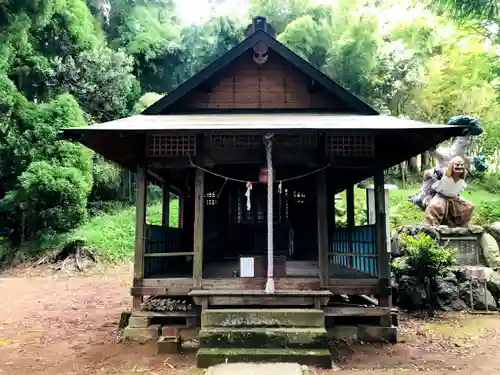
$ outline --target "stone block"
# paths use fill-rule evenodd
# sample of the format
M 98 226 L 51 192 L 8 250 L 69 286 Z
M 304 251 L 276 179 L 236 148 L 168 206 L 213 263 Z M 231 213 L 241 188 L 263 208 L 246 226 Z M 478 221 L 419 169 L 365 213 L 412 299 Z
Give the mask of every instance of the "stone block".
M 199 331 L 201 331 L 197 328 L 183 328 L 181 329 L 180 330 L 180 336 L 182 341 L 198 340 L 199 336 Z
M 146 328 L 148 327 L 150 323 L 150 319 L 148 317 L 130 316 L 128 326 L 134 328 Z
M 388 314 L 386 315 L 380 316 L 380 326 L 385 327 L 391 327 L 393 324 L 393 318 L 392 314 Z
M 119 323 L 119 329 L 123 329 L 129 325 L 130 315 L 131 317 L 131 312 L 129 311 L 125 311 L 121 313 Z
M 177 338 L 163 337 L 163 336 L 159 338 L 157 345 L 157 354 L 172 354 L 179 353 L 180 351 L 180 342 Z
M 161 336 L 166 337 L 171 337 L 176 338 L 180 337 L 180 329 L 179 327 L 163 326 L 161 329 Z
M 160 329 L 160 325 L 151 325 L 145 328 L 131 327 L 129 325 L 124 329 L 123 333 L 123 337 L 128 340 L 145 340 L 158 339 Z
M 203 328 L 199 334 L 200 347 L 213 348 L 273 348 L 277 349 L 282 348 L 313 349 L 328 349 L 327 331 L 323 328 L 261 328 Z
M 304 365 L 312 366 L 329 369 L 332 368 L 332 361 L 330 352 L 326 349 L 317 350 L 297 349 L 269 349 L 265 348 L 259 349 L 232 349 L 200 348 L 197 354 L 197 367 L 202 368 L 206 368 L 223 363 L 233 363 L 237 362 L 256 363 L 262 362 L 273 363 L 297 363 Z
M 375 326 L 361 325 L 357 327 L 358 329 L 358 339 L 363 341 L 370 342 L 384 342 L 397 343 L 398 340 L 397 335 L 397 327 L 383 327 Z
M 344 340 L 349 341 L 353 340 L 357 340 L 358 336 L 358 328 L 355 326 L 344 326 L 338 325 L 328 329 L 327 334 L 329 339 Z
M 201 315 L 201 323 L 202 327 L 232 327 L 236 328 L 241 327 L 307 327 L 324 328 L 324 313 L 322 310 L 308 309 L 236 309 L 226 309 L 222 310 L 214 309 L 204 310 Z

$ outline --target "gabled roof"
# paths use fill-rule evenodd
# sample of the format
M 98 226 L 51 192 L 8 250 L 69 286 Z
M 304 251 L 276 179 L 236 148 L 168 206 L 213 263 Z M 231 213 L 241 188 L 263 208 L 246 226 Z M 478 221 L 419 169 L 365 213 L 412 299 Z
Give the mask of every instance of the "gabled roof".
M 167 114 L 169 107 L 183 98 L 202 84 L 211 78 L 237 58 L 260 42 L 264 44 L 294 66 L 300 71 L 334 95 L 338 96 L 350 106 L 357 114 L 368 115 L 376 115 L 380 113 L 358 97 L 350 92 L 332 79 L 321 72 L 316 68 L 265 31 L 267 29 L 258 29 L 252 34 L 191 78 L 183 83 L 173 91 L 146 109 L 143 113 L 145 115 Z M 264 17 L 256 17 L 261 19 Z

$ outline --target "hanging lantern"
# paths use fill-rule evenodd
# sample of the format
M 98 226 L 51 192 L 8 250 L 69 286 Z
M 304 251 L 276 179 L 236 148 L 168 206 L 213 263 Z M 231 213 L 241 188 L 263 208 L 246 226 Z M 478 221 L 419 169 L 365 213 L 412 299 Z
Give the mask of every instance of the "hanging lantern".
M 267 168 L 261 167 L 259 175 L 259 183 L 263 184 L 267 184 L 268 182 L 268 170 Z

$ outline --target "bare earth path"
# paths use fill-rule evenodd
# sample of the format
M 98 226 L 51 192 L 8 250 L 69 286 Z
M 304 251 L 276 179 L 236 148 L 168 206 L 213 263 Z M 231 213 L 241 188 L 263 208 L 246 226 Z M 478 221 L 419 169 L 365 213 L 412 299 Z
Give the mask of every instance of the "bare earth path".
M 61 375 L 66 374 L 91 375 L 175 375 L 200 374 L 200 370 L 194 369 L 194 355 L 156 356 L 153 343 L 147 344 L 122 342 L 118 336 L 117 325 L 120 313 L 129 307 L 131 299 L 128 294 L 131 275 L 131 265 L 127 265 L 85 276 L 71 277 L 61 274 L 55 275 L 49 270 L 21 270 L 0 274 L 0 375 Z M 394 345 L 354 345 L 338 344 L 335 362 L 341 369 L 341 374 L 414 374 L 423 372 L 486 375 L 500 373 L 500 315 L 485 316 L 451 315 L 432 322 L 401 316 L 401 331 L 407 342 Z M 329 372 L 312 369 L 311 374 L 318 375 Z

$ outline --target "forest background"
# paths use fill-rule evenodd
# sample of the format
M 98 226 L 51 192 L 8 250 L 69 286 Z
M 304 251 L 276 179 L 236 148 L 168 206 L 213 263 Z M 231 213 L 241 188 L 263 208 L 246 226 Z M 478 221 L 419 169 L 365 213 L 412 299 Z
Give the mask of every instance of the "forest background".
M 108 121 L 137 113 L 179 85 L 242 40 L 244 30 L 254 15 L 264 15 L 275 28 L 280 41 L 383 113 L 436 123 L 446 122 L 452 115 L 467 114 L 479 118 L 485 133 L 474 141 L 471 153 L 485 155 L 490 165 L 488 173 L 473 175 L 471 194 L 478 207 L 475 221 L 481 223 L 500 220 L 500 144 L 500 2 L 496 0 L 445 0 L 427 1 L 405 0 L 192 0 L 0 0 L 0 262 L 21 249 L 38 252 L 77 237 L 91 244 L 105 259 L 116 260 L 131 256 L 134 226 L 134 176 L 80 145 L 56 139 L 61 128 Z M 421 170 L 434 163 L 427 152 L 389 170 L 386 175 L 401 187 L 391 198 L 392 224 L 419 219 L 423 215 L 406 200 L 409 190 L 417 188 L 413 183 L 421 178 Z M 156 200 L 162 193 L 152 185 L 148 191 L 152 202 L 147 219 L 155 221 L 161 212 Z M 176 204 L 171 204 L 171 223 L 176 224 Z M 356 220 L 363 221 L 363 206 L 360 202 Z

